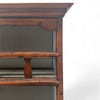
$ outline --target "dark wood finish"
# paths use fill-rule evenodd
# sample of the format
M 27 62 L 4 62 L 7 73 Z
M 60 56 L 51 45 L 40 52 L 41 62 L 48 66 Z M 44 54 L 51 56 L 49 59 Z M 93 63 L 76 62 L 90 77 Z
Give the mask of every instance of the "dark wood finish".
M 54 58 L 60 56 L 58 53 L 54 52 L 27 52 L 21 51 L 23 52 L 0 52 L 0 58 Z
M 23 78 L 0 78 L 0 86 L 31 86 L 29 85 L 38 86 L 56 86 L 59 84 L 59 80 L 58 82 L 55 78 L 25 78 L 27 79 Z
M 24 73 L 24 77 L 27 78 L 32 78 L 32 69 L 31 64 L 31 60 L 32 59 L 28 58 L 23 59 L 25 60 L 25 64 Z
M 24 19 L 19 18 L 9 19 L 0 18 L 0 25 L 29 25 L 34 26 L 32 25 L 37 25 L 43 28 L 44 29 L 49 30 L 47 31 L 52 31 L 57 29 L 58 20 L 56 19 L 50 19 L 52 18 L 47 19 L 43 19 L 39 18 L 40 19 L 34 19 L 30 18 L 32 19 L 28 19 L 22 18 Z
M 72 3 L 35 3 L 31 4 L 33 3 L 29 4 L 31 3 L 25 4 L 19 4 L 21 3 L 17 4 L 11 4 L 13 3 L 9 4 L 11 3 L 7 4 L 0 4 L 0 17 L 18 17 L 16 18 L 20 17 L 24 17 L 28 18 L 26 17 L 40 18 L 40 17 L 44 18 L 48 17 L 49 19 L 49 17 L 56 18 L 63 17 L 66 12 L 71 7 Z
M 72 5 L 74 3 L 36 3 L 32 4 L 0 4 L 0 25 L 38 25 L 43 28 L 49 31 L 53 31 L 54 30 L 57 32 L 56 37 L 56 48 L 57 52 L 0 52 L 0 58 L 25 58 L 26 63 L 24 73 L 26 79 L 18 78 L 6 78 L 0 79 L 0 86 L 6 86 L 10 85 L 11 86 L 16 85 L 14 86 L 27 85 L 37 85 L 35 86 L 44 85 L 42 86 L 48 85 L 46 86 L 55 85 L 57 88 L 57 100 L 63 100 L 63 71 L 62 50 L 62 18 L 68 10 Z M 57 73 L 57 79 L 53 78 L 30 78 L 31 76 L 31 70 L 30 58 L 56 58 L 57 60 L 56 69 L 57 67 L 56 75 Z
M 63 100 L 63 59 L 62 54 L 63 56 L 62 51 L 62 19 L 59 19 L 59 21 L 57 31 L 56 43 L 57 47 L 57 51 L 61 56 L 60 55 L 57 59 L 57 73 L 56 71 L 57 75 L 57 79 L 60 83 L 57 87 L 57 100 Z

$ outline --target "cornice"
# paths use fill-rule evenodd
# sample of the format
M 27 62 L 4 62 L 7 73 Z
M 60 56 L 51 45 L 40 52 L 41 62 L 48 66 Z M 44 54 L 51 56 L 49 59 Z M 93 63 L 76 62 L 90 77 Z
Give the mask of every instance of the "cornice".
M 18 17 L 21 18 L 56 18 L 63 17 L 65 14 L 73 4 L 74 3 L 9 3 L 5 4 L 0 4 L 0 17 L 3 18 L 11 18 L 9 17 L 14 18 Z

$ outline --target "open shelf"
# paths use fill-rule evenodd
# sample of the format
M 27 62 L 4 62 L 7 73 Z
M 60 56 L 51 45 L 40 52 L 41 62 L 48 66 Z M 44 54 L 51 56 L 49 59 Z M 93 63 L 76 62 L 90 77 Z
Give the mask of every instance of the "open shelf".
M 8 68 L 10 69 L 0 69 L 0 78 L 24 78 L 24 69 L 12 69 Z M 34 78 L 41 77 L 39 78 L 46 77 L 50 77 L 55 78 L 56 77 L 54 69 L 32 69 L 32 78 Z
M 0 86 L 28 86 L 26 85 L 30 86 L 28 85 L 41 86 L 55 86 L 59 84 L 59 81 L 56 80 L 56 78 L 25 78 L 27 79 L 23 78 L 0 78 Z
M 0 99 L 3 100 L 56 100 L 63 100 L 63 66 L 62 55 L 63 57 L 62 50 L 63 52 L 62 43 L 62 34 L 63 26 L 62 28 L 63 22 L 63 17 L 72 5 L 72 3 L 42 3 L 44 4 L 38 3 L 32 3 L 34 4 L 28 3 L 30 4 L 0 4 L 0 96 L 1 94 Z M 19 69 L 23 69 L 24 70 L 19 70 Z M 53 71 L 51 70 L 49 69 L 53 69 Z M 46 68 L 47 70 L 44 69 Z
M 26 51 L 22 51 L 21 53 L 21 51 L 17 52 L 9 52 L 11 51 L 7 52 L 2 52 L 4 51 L 0 52 L 0 58 L 35 58 L 33 57 L 38 58 L 54 58 L 59 56 L 60 55 L 56 52 L 35 52 L 31 51 L 31 52 Z

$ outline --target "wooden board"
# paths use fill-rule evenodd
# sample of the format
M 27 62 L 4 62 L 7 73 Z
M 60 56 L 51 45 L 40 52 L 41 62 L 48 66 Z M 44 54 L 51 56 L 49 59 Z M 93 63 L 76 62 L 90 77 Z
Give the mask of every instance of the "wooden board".
M 51 85 L 55 86 L 59 84 L 59 80 L 58 82 L 55 78 L 27 78 L 29 79 L 21 78 L 0 78 L 0 86 L 31 86 L 29 85 L 38 86 L 53 86 Z

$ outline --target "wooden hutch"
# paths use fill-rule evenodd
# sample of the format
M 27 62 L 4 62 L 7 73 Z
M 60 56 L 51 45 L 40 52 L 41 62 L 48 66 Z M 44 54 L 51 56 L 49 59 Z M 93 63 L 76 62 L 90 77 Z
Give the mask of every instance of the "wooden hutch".
M 18 3 L 14 4 L 0 4 L 0 96 L 0 100 L 63 100 L 63 80 L 62 51 L 62 18 L 72 5 L 72 3 L 27 3 L 23 4 Z

